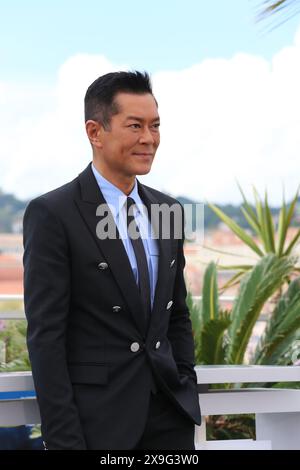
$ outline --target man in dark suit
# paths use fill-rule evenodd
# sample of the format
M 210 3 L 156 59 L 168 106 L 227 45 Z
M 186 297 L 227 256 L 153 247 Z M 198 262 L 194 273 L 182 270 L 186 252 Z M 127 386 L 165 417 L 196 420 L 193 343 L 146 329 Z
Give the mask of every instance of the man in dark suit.
M 185 301 L 186 291 L 183 273 L 185 263 L 183 251 L 183 208 L 176 200 L 140 183 L 135 176 L 149 173 L 159 142 L 159 114 L 148 75 L 137 72 L 115 72 L 100 77 L 88 88 L 85 98 L 86 131 L 93 150 L 93 161 L 72 181 L 31 201 L 24 216 L 24 288 L 25 310 L 28 322 L 27 342 L 41 417 L 42 433 L 46 449 L 194 449 L 194 426 L 201 421 L 194 364 L 194 346 L 188 308 Z

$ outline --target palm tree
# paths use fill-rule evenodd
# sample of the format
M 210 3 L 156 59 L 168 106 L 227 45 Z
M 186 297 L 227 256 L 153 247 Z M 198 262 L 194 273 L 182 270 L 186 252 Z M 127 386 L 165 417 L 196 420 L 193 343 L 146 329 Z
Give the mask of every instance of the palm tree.
M 264 256 L 247 274 L 240 283 L 240 287 L 231 311 L 225 311 L 220 308 L 219 296 L 217 285 L 217 271 L 215 263 L 211 262 L 205 271 L 202 294 L 202 300 L 199 305 L 194 302 L 190 294 L 187 300 L 190 308 L 196 349 L 195 354 L 197 364 L 244 364 L 246 353 L 252 336 L 254 327 L 263 310 L 264 306 L 273 295 L 282 285 L 294 268 L 294 261 L 290 256 L 280 257 L 271 253 Z M 268 318 L 265 332 L 250 359 L 251 364 L 277 364 L 286 365 L 291 364 L 292 349 L 295 345 L 299 345 L 300 323 L 300 277 L 292 281 L 277 301 L 272 313 Z
M 289 206 L 286 205 L 284 195 L 280 212 L 277 227 L 272 217 L 271 210 L 268 201 L 267 191 L 263 200 L 254 186 L 253 189 L 255 202 L 254 206 L 248 201 L 240 185 L 238 185 L 243 199 L 243 203 L 241 207 L 241 211 L 251 231 L 256 235 L 257 241 L 254 240 L 252 236 L 231 218 L 224 213 L 220 208 L 211 203 L 207 203 L 211 209 L 219 218 L 223 223 L 227 225 L 234 234 L 253 251 L 255 255 L 261 258 L 270 253 L 276 254 L 280 258 L 284 258 L 293 254 L 295 247 L 299 241 L 300 237 L 300 228 L 289 242 L 287 236 L 295 213 L 299 197 L 299 187 Z M 235 275 L 221 288 L 224 290 L 229 287 L 237 284 L 242 276 L 255 266 L 253 265 L 242 265 L 220 266 L 218 268 L 237 271 Z M 295 264 L 293 274 L 299 273 L 300 269 L 296 264 L 297 260 L 295 257 Z M 289 282 L 290 278 L 285 279 Z
M 261 258 L 257 264 L 250 270 L 240 283 L 240 288 L 231 311 L 221 309 L 217 285 L 217 271 L 215 263 L 211 263 L 205 271 L 201 303 L 195 303 L 190 292 L 187 301 L 190 309 L 195 343 L 195 354 L 196 364 L 216 365 L 221 364 L 242 364 L 249 355 L 248 347 L 251 341 L 255 324 L 262 313 L 264 306 L 293 270 L 294 262 L 289 256 L 279 258 L 276 254 L 270 253 Z M 293 357 L 299 358 L 300 344 L 300 277 L 291 282 L 286 290 L 277 301 L 272 313 L 267 318 L 265 331 L 258 342 L 255 350 L 250 354 L 249 364 L 289 365 L 293 363 Z M 209 439 L 255 438 L 255 421 L 253 415 L 241 416 L 228 415 L 226 416 L 210 416 L 207 420 L 207 431 Z M 209 388 L 232 388 L 235 384 L 211 384 Z M 286 384 L 276 383 L 275 387 L 291 387 L 291 383 Z M 254 384 L 242 384 L 244 388 Z

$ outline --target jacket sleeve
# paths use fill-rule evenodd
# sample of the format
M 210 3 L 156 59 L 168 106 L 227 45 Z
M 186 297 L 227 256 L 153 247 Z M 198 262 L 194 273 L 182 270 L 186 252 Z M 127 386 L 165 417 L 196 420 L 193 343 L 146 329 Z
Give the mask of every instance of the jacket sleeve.
M 197 385 L 197 377 L 194 369 L 195 365 L 195 357 L 194 348 L 195 348 L 190 317 L 190 313 L 186 303 L 187 292 L 184 277 L 185 258 L 183 250 L 184 238 L 184 215 L 183 208 L 180 204 L 182 210 L 181 231 L 182 236 L 178 241 L 177 268 L 173 293 L 173 304 L 168 331 L 168 338 L 171 344 L 174 358 L 178 368 L 180 375 L 187 376 L 193 380 Z
M 61 221 L 48 207 L 47 202 L 42 196 L 30 202 L 26 209 L 23 222 L 24 263 L 24 296 L 25 312 L 28 323 L 27 336 L 27 343 L 33 378 L 40 410 L 42 434 L 47 449 L 85 449 L 86 445 L 82 431 L 78 412 L 73 398 L 72 385 L 69 377 L 66 360 L 65 339 L 69 311 L 70 291 L 70 262 L 67 238 Z

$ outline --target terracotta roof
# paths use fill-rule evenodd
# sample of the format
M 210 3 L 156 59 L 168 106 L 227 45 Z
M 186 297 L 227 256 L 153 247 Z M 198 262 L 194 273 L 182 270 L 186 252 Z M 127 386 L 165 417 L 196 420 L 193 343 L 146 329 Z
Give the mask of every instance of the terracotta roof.
M 1 253 L 0 256 L 0 294 L 23 294 L 23 268 L 22 261 L 19 255 L 9 254 L 5 254 Z

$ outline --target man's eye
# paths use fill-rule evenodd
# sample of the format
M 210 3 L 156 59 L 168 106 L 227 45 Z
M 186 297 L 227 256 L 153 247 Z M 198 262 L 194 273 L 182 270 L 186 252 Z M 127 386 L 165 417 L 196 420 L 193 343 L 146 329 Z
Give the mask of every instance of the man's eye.
M 140 128 L 140 124 L 136 123 L 132 124 L 128 127 L 130 127 L 136 129 Z
M 158 129 L 160 127 L 160 123 L 157 123 L 152 126 L 156 129 Z

